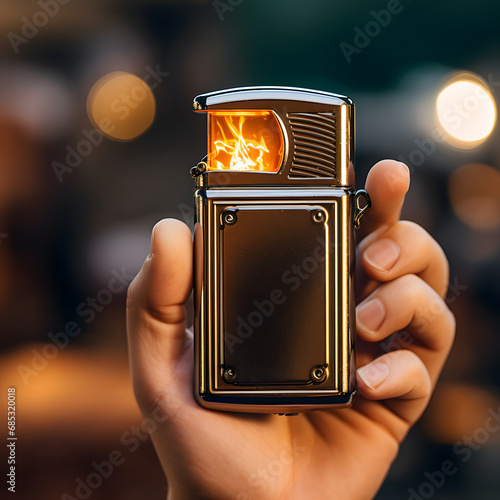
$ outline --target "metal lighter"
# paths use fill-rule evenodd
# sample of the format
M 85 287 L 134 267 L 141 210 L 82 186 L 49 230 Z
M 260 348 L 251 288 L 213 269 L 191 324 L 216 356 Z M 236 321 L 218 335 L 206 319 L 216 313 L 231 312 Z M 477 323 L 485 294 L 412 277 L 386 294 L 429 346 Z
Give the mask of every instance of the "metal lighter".
M 199 404 L 206 408 L 230 411 L 291 414 L 308 410 L 348 407 L 352 402 L 355 392 L 355 317 L 354 284 L 355 245 L 354 228 L 371 204 L 365 190 L 355 191 L 353 166 L 354 136 L 354 103 L 347 97 L 325 92 L 288 87 L 247 87 L 201 94 L 194 99 L 194 111 L 208 113 L 208 155 L 190 173 L 196 179 L 194 244 L 195 248 L 194 302 L 195 306 L 195 395 Z

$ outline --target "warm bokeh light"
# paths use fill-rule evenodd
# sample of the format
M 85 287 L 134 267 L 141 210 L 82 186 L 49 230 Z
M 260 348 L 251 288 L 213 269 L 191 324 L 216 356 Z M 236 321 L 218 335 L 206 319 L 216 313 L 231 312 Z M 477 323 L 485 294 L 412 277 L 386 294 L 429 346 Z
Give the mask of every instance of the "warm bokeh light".
M 284 148 L 283 136 L 276 118 L 271 111 L 247 111 L 243 112 L 209 112 L 208 165 L 208 170 L 229 170 L 244 171 L 277 172 L 282 164 Z
M 497 432 L 488 431 L 485 427 L 485 422 L 491 414 L 498 408 L 499 400 L 497 395 L 482 387 L 470 384 L 456 383 L 441 383 L 438 387 L 429 407 L 422 421 L 422 426 L 426 432 L 435 442 L 446 443 L 452 445 L 468 436 L 479 442 L 485 440 L 481 444 L 491 444 L 498 443 L 500 437 Z
M 496 105 L 487 85 L 479 78 L 472 74 L 461 74 L 453 78 L 438 95 L 436 103 L 437 116 L 440 124 L 444 129 L 445 136 L 449 143 L 462 149 L 469 149 L 477 146 L 484 142 L 492 131 L 496 121 Z
M 492 167 L 481 164 L 467 164 L 453 172 L 449 180 L 449 195 L 452 207 L 456 215 L 465 223 L 475 229 L 489 231 L 497 229 L 500 225 L 500 172 Z
M 113 72 L 100 79 L 92 88 L 87 98 L 87 113 L 93 125 L 107 137 L 114 140 L 125 141 L 133 140 L 145 132 L 151 125 L 154 119 L 156 111 L 156 102 L 151 88 L 140 78 L 132 74 L 124 72 Z

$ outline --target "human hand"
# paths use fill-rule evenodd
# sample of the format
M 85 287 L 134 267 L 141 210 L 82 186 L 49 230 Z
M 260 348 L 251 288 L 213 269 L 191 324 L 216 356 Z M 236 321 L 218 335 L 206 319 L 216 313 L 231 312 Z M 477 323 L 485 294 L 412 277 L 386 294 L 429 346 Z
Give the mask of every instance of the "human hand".
M 409 184 L 409 170 L 399 162 L 386 160 L 374 165 L 367 178 L 366 187 L 372 199 L 372 208 L 364 218 L 358 236 L 358 296 L 361 301 L 357 307 L 357 374 L 358 396 L 350 409 L 308 412 L 292 417 L 269 415 L 228 413 L 203 409 L 195 401 L 193 394 L 193 334 L 186 326 L 185 304 L 191 292 L 193 252 L 191 232 L 185 224 L 173 219 L 160 221 L 153 230 L 150 255 L 129 288 L 127 307 L 129 354 L 135 393 L 143 415 L 157 423 L 150 434 L 168 481 L 168 500 L 189 499 L 308 499 L 312 498 L 369 499 L 377 492 L 406 434 L 425 409 L 453 342 L 455 321 L 443 298 L 448 286 L 448 263 L 441 248 L 420 226 L 407 221 L 399 221 L 400 212 Z

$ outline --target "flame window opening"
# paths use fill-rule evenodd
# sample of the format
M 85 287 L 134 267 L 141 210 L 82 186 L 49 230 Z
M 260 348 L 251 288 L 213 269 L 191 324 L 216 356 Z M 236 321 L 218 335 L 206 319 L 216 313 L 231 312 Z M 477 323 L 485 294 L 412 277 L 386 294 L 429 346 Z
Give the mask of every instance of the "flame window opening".
M 284 150 L 284 143 L 282 131 L 277 119 L 272 111 L 259 110 L 257 111 L 213 111 L 208 113 L 208 170 L 214 171 L 223 170 L 267 172 L 277 173 L 282 165 Z

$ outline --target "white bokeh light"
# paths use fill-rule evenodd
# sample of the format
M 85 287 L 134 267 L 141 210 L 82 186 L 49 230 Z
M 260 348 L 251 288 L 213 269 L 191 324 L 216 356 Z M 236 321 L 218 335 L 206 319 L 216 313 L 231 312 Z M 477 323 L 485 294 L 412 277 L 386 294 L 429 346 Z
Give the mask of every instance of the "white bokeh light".
M 477 146 L 486 140 L 492 131 L 496 121 L 496 106 L 491 94 L 486 86 L 479 79 L 475 80 L 463 78 L 449 83 L 440 93 L 437 98 L 436 105 L 437 117 L 447 136 L 448 142 L 460 148 L 468 149 Z

